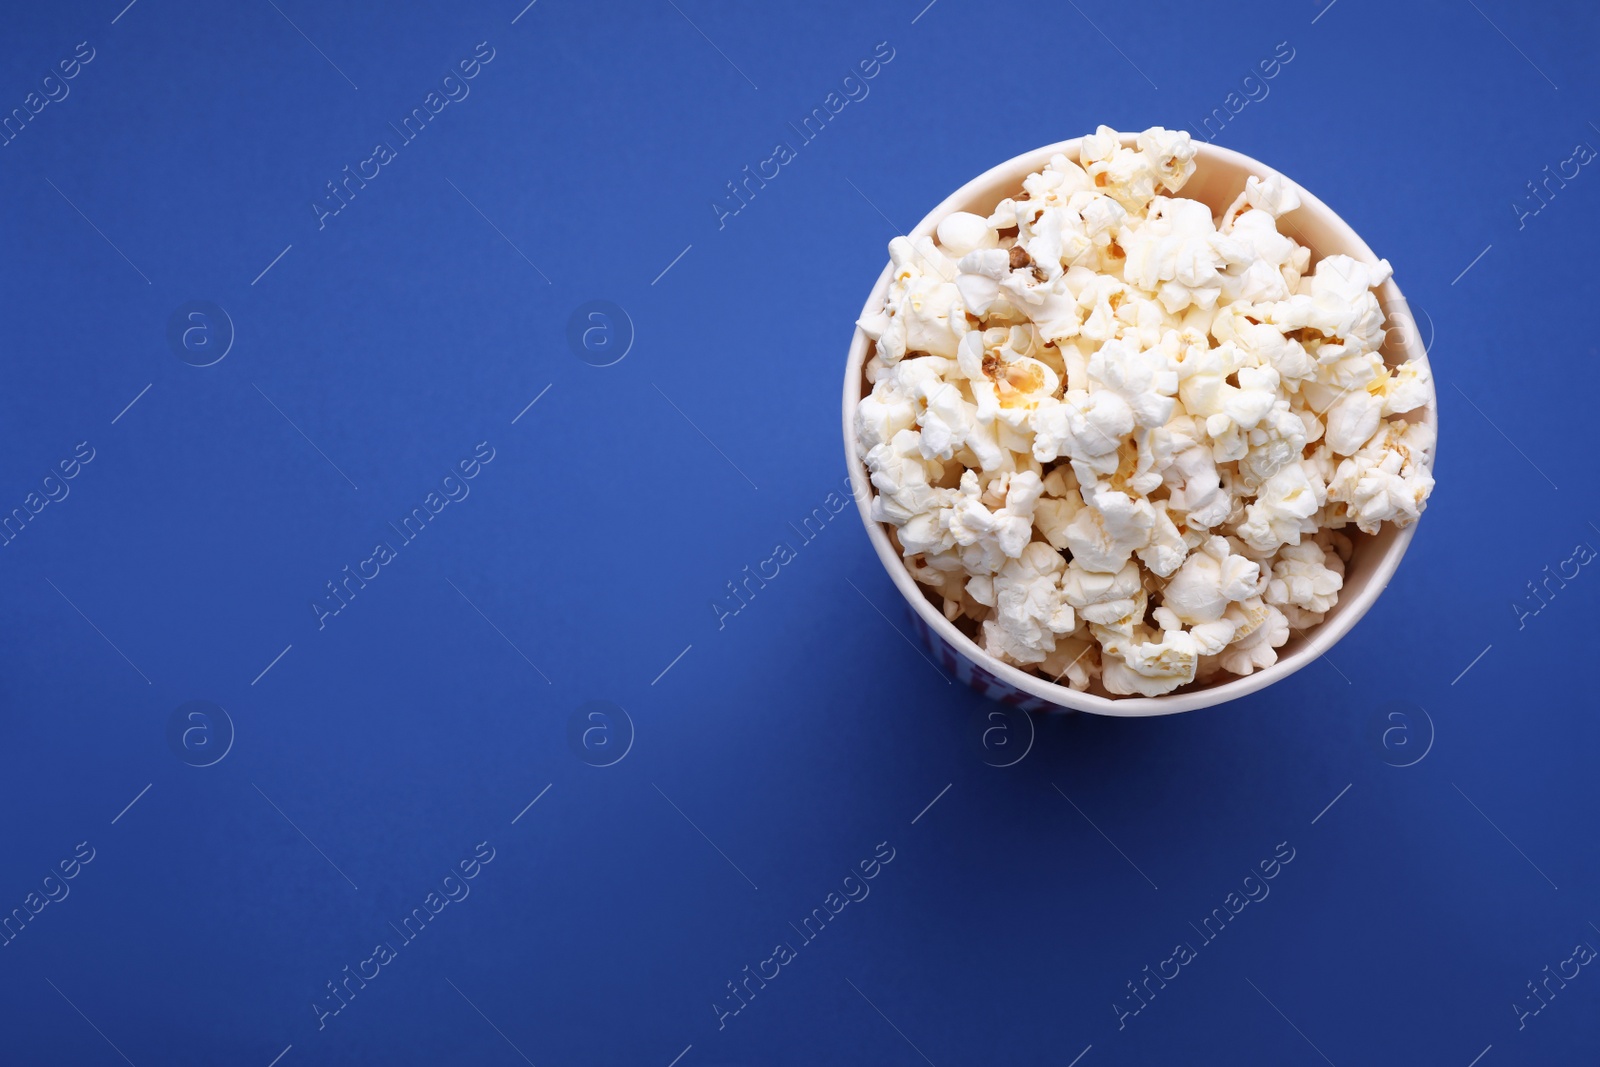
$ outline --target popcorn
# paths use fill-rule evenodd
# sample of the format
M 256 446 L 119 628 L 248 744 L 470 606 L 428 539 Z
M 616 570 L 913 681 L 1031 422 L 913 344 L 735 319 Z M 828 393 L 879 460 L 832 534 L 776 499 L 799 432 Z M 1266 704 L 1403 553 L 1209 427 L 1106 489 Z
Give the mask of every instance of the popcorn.
M 1194 171 L 1193 160 L 1196 150 L 1188 134 L 1156 127 L 1142 133 L 1134 149 L 1120 147 L 1118 132 L 1102 125 L 1091 135 L 1084 138 L 1080 150 L 1080 161 L 1095 187 L 1104 190 L 1132 213 L 1145 209 L 1153 196 L 1158 182 L 1165 188 L 1176 193 Z
M 875 520 L 902 526 L 913 518 L 933 508 L 940 499 L 941 491 L 931 485 L 942 475 L 942 464 L 925 462 L 921 456 L 920 433 L 903 428 L 888 442 L 878 445 L 866 453 L 865 460 L 872 473 L 871 481 L 880 492 L 873 499 L 872 516 Z
M 1272 666 L 1277 660 L 1276 649 L 1288 641 L 1289 625 L 1284 615 L 1275 608 L 1269 606 L 1263 619 L 1247 636 L 1236 640 L 1221 653 L 1221 665 L 1226 671 L 1246 677 L 1256 669 Z
M 1325 440 L 1331 451 L 1345 455 L 1354 454 L 1376 431 L 1382 418 L 1384 403 L 1382 398 L 1363 390 L 1348 393 L 1325 413 Z
M 1231 509 L 1233 498 L 1222 484 L 1221 475 L 1208 450 L 1200 447 L 1192 447 L 1177 455 L 1167 472 L 1182 478 L 1181 482 L 1169 494 L 1168 505 L 1172 510 L 1186 514 L 1185 518 L 1190 525 L 1205 529 L 1219 525 L 1226 519 Z
M 1009 253 L 1004 249 L 990 248 L 969 252 L 960 259 L 955 283 L 958 293 L 971 313 L 980 316 L 988 314 L 1000 292 L 1000 282 L 1009 272 Z
M 1149 160 L 1153 161 L 1158 180 L 1169 191 L 1176 192 L 1185 184 L 1196 168 L 1193 162 L 1197 150 L 1188 134 L 1182 131 L 1170 131 L 1160 127 L 1154 127 L 1139 134 L 1137 140 L 1138 149 Z
M 1096 470 L 1093 461 L 1105 456 L 1115 456 L 1124 436 L 1132 431 L 1136 417 L 1127 402 L 1113 390 L 1103 390 L 1091 394 L 1083 390 L 1071 390 L 1057 403 L 1051 403 L 1048 398 L 1036 407 L 1029 423 L 1035 436 L 1031 455 L 1039 462 L 1048 462 L 1062 456 L 1083 460 Z M 1113 458 L 1111 470 L 1116 470 Z
M 1164 426 L 1173 413 L 1178 387 L 1178 375 L 1172 361 L 1156 350 L 1141 350 L 1125 342 L 1113 339 L 1106 341 L 1090 359 L 1088 369 L 1090 378 L 1123 400 L 1134 416 L 1136 426 L 1155 427 Z
M 1244 190 L 1224 214 L 1225 226 L 1230 225 L 1247 209 L 1260 210 L 1275 220 L 1300 206 L 1301 200 L 1290 184 L 1281 175 L 1273 174 L 1264 180 L 1252 175 L 1247 178 Z
M 924 408 L 915 418 L 921 430 L 921 448 L 923 456 L 928 459 L 951 459 L 955 450 L 965 444 L 973 432 L 976 415 L 976 405 L 967 402 L 958 387 L 948 382 L 940 382 L 935 385 L 921 387 L 918 398 L 923 402 Z M 916 360 L 910 362 L 923 363 L 929 360 Z
M 1115 572 L 1124 568 L 1133 552 L 1147 545 L 1156 520 L 1154 508 L 1147 500 L 1137 500 L 1120 491 L 1103 490 L 1085 496 L 1086 507 L 1079 511 L 1062 535 L 1074 560 L 1090 571 Z
M 1209 209 L 1198 201 L 1157 197 L 1151 203 L 1148 216 L 1135 228 L 1124 223 L 1118 241 L 1127 253 L 1122 275 L 1128 283 L 1156 294 L 1167 313 L 1175 313 L 1192 304 L 1213 307 L 1222 291 L 1222 270 L 1229 261 L 1244 261 L 1243 252 L 1233 241 L 1217 232 Z
M 1056 467 L 1042 482 L 1044 494 L 1036 504 L 1034 517 L 1035 527 L 1048 543 L 1059 551 L 1066 547 L 1065 531 L 1081 509 L 1085 506 L 1069 467 Z
M 1067 567 L 1060 554 L 1044 542 L 1031 542 L 1016 559 L 1008 559 L 994 577 L 974 576 L 967 585 L 975 600 L 995 609 L 993 615 L 981 624 L 985 651 L 1018 665 L 1041 663 L 1055 648 L 1055 636 L 1074 632 L 1077 625 L 1072 606 L 1063 599 L 1059 578 Z
M 904 237 L 895 237 L 889 244 L 894 271 L 884 312 L 860 320 L 857 325 L 877 343 L 878 356 L 891 365 L 911 353 L 925 353 L 953 358 L 961 335 L 966 332 L 965 313 L 955 281 L 955 264 L 926 236 L 915 243 Z
M 1386 373 L 1373 392 L 1383 399 L 1382 415 L 1386 417 L 1411 411 L 1424 406 L 1427 401 L 1432 382 L 1430 371 L 1408 362 Z
M 1163 504 L 1159 502 L 1153 505 L 1154 515 L 1154 524 L 1145 545 L 1135 550 L 1137 556 L 1154 575 L 1164 578 L 1170 575 L 1182 565 L 1190 550 L 1190 546 Z
M 1135 612 L 1135 601 L 1141 591 L 1141 579 L 1138 567 L 1131 562 L 1115 573 L 1089 571 L 1075 560 L 1069 564 L 1061 580 L 1064 600 L 1075 609 L 1084 621 L 1109 626 Z
M 1337 555 L 1329 557 L 1319 545 L 1312 541 L 1304 541 L 1300 545 L 1284 547 L 1272 564 L 1271 576 L 1264 593 L 1264 601 L 1279 608 L 1284 614 L 1289 625 L 1300 628 L 1320 623 L 1327 611 L 1331 610 L 1343 585 L 1343 563 Z
M 1181 624 L 1191 626 L 1221 620 L 1230 604 L 1243 601 L 1256 594 L 1261 572 L 1260 563 L 1233 552 L 1227 540 L 1220 536 L 1211 536 L 1200 549 L 1189 556 L 1181 568 L 1169 581 L 1164 592 L 1163 607 Z
M 1018 558 L 1031 541 L 1033 508 L 1042 492 L 1042 481 L 1036 473 L 1028 471 L 1002 476 L 995 483 L 1003 492 L 1004 504 L 992 511 L 981 497 L 978 475 L 968 470 L 962 476 L 960 486 L 945 514 L 946 528 L 957 545 L 963 562 L 972 574 L 992 574 L 1001 568 L 1007 558 Z
M 940 221 L 936 229 L 937 243 L 945 253 L 958 260 L 974 250 L 997 247 L 998 239 L 983 217 L 965 212 L 955 212 Z
M 1266 311 L 1266 319 L 1286 333 L 1299 330 L 1315 343 L 1318 362 L 1327 362 L 1351 353 L 1377 352 L 1384 338 L 1384 317 L 1377 299 L 1370 290 L 1388 279 L 1393 270 L 1385 259 L 1374 265 L 1365 264 L 1343 255 L 1332 255 L 1319 262 L 1307 285 L 1303 281 L 1302 289 L 1309 289 L 1269 305 L 1261 305 Z
M 1376 533 L 1382 521 L 1391 521 L 1403 527 L 1418 518 L 1434 483 L 1431 471 L 1431 452 L 1434 442 L 1433 430 L 1423 424 L 1388 421 L 1355 455 L 1341 462 L 1328 488 L 1328 500 L 1347 504 L 1359 529 L 1366 533 Z
M 1248 433 L 1249 446 L 1245 455 L 1240 458 L 1238 466 L 1242 484 L 1250 488 L 1257 488 L 1285 466 L 1301 459 L 1310 433 L 1322 434 L 1322 423 L 1313 416 L 1313 429 L 1308 430 L 1308 423 L 1303 414 L 1292 411 L 1288 401 L 1278 398 L 1269 411 Z
M 872 393 L 862 398 L 857 407 L 854 421 L 859 448 L 865 452 L 888 442 L 900 431 L 912 427 L 917 421 L 916 404 L 912 398 L 896 390 L 893 383 L 881 377 Z
M 1116 132 L 1104 126 L 1082 141 L 1076 161 L 1057 154 L 987 216 L 956 211 L 938 222 L 934 238 L 894 238 L 885 304 L 858 324 L 875 345 L 853 427 L 876 492 L 871 515 L 893 526 L 911 574 L 990 655 L 1058 683 L 1113 696 L 1155 696 L 1272 666 L 1291 632 L 1319 625 L 1337 604 L 1356 534 L 1416 521 L 1432 488 L 1433 430 L 1406 417 L 1429 403 L 1433 384 L 1425 366 L 1383 362 L 1384 314 L 1374 291 L 1390 277 L 1391 266 L 1335 254 L 1315 263 L 1281 220 L 1302 204 L 1297 188 L 1277 174 L 1252 178 L 1222 214 L 1177 194 L 1194 171 L 1195 145 L 1187 134 L 1154 127 L 1125 148 Z
M 1108 691 L 1118 695 L 1137 694 L 1144 696 L 1158 696 L 1172 691 L 1182 685 L 1194 680 L 1200 659 L 1199 647 L 1194 637 L 1183 631 L 1163 631 L 1160 641 L 1145 641 L 1125 646 L 1121 655 L 1103 655 L 1102 678 Z
M 1055 649 L 1038 665 L 1041 674 L 1059 683 L 1064 674 L 1073 688 L 1081 690 L 1087 688 L 1100 673 L 1099 646 L 1089 637 L 1068 636 L 1057 640 Z
M 1238 525 L 1236 533 L 1249 548 L 1263 554 L 1273 553 L 1283 544 L 1298 544 L 1303 523 L 1322 505 L 1303 463 L 1293 463 L 1283 468 L 1260 486 L 1256 500 L 1247 506 L 1245 520 Z

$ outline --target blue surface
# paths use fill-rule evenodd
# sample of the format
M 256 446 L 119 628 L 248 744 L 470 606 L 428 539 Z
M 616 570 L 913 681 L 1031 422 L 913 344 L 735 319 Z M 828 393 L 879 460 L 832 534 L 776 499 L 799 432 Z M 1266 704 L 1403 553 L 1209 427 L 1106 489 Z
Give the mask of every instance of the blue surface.
M 1600 176 L 1575 161 L 1535 214 L 1527 185 L 1599 141 L 1593 5 L 1429 4 L 938 3 L 743 5 L 693 0 L 410 5 L 74 1 L 12 7 L 0 45 L 0 109 L 39 107 L 0 149 L 4 266 L 0 510 L 38 508 L 0 550 L 1 907 L 22 909 L 0 947 L 0 1061 L 9 1064 L 657 1064 L 1498 1064 L 1592 1062 L 1600 1045 L 1600 983 L 1573 948 L 1600 945 L 1600 814 L 1595 785 L 1595 548 L 1593 254 Z M 1328 660 L 1239 703 L 1163 721 L 1002 717 L 908 648 L 904 611 L 850 510 L 802 540 L 794 527 L 842 486 L 838 388 L 850 327 L 892 237 L 972 175 L 1023 150 L 1109 125 L 1191 127 L 1223 107 L 1219 142 L 1275 164 L 1339 210 L 1383 257 L 1433 332 L 1443 428 L 1436 494 L 1395 584 Z M 736 615 L 712 607 L 782 542 L 794 555 Z M 783 140 L 794 152 L 735 214 L 726 188 Z M 833 94 L 838 113 L 807 143 L 790 127 Z M 342 204 L 325 194 L 346 167 L 369 176 Z M 410 542 L 390 528 L 421 507 Z M 1271 80 L 1244 80 L 1287 49 Z

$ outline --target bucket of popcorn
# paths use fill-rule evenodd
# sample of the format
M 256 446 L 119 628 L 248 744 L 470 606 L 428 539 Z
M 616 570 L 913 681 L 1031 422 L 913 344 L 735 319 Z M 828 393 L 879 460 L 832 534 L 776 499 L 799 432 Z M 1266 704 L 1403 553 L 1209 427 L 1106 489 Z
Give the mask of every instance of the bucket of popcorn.
M 1193 710 L 1254 693 L 1318 659 L 1368 611 L 1399 566 L 1431 489 L 1438 412 L 1426 347 L 1387 263 L 1326 205 L 1283 175 L 1248 157 L 1157 127 L 1132 136 L 1101 126 L 1095 134 L 1022 154 L 969 182 L 889 247 L 890 260 L 864 305 L 849 352 L 843 400 L 844 437 L 854 493 L 873 546 L 910 609 L 915 629 L 944 669 L 992 698 L 1018 707 L 1136 717 Z

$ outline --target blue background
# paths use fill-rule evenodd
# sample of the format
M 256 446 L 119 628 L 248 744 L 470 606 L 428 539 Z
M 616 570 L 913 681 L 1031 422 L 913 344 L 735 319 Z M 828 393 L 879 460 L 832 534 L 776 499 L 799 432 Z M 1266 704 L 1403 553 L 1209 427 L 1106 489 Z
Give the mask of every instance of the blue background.
M 1505 3 L 1153 4 L 655 2 L 356 5 L 75 1 L 11 7 L 0 47 L 0 110 L 10 111 L 84 40 L 95 58 L 1 150 L 0 512 L 19 507 L 84 440 L 95 457 L 0 553 L 0 912 L 19 907 L 83 841 L 95 856 L 0 952 L 0 1062 L 24 1064 L 561 1064 L 1070 1063 L 1499 1064 L 1591 1061 L 1600 1047 L 1600 976 L 1583 969 L 1536 1014 L 1527 985 L 1600 936 L 1593 567 L 1534 601 L 1527 587 L 1600 538 L 1590 431 L 1598 378 L 1593 251 L 1600 181 L 1586 166 L 1535 214 L 1526 184 L 1600 139 L 1594 5 Z M 1394 585 L 1333 655 L 1269 690 L 1224 707 L 1152 722 L 1006 715 L 930 667 L 852 509 L 804 543 L 792 528 L 842 486 L 837 395 L 852 322 L 894 236 L 971 176 L 1019 152 L 1107 125 L 1188 127 L 1250 90 L 1216 141 L 1272 163 L 1322 197 L 1387 258 L 1433 344 L 1443 427 L 1436 494 Z M 494 461 L 322 629 L 310 606 L 482 441 Z M 310 205 L 484 41 L 495 57 L 345 208 L 321 222 Z M 482 841 L 495 859 L 335 1016 L 311 1007 Z M 894 860 L 735 1016 L 728 990 L 886 841 Z M 224 360 L 199 369 L 168 342 L 168 319 L 189 300 L 219 304 L 236 334 Z M 809 145 L 790 130 L 882 42 L 894 56 Z M 1294 858 L 1211 944 L 1193 929 L 1286 841 Z M 568 318 L 590 300 L 622 308 L 603 322 L 627 357 L 599 368 L 568 343 Z M 711 206 L 782 138 L 798 154 L 734 216 Z M 734 616 L 711 606 L 781 541 L 797 555 Z M 1199 954 L 1135 1016 L 1129 986 L 1186 940 Z M 1265 87 L 1242 81 L 1283 42 L 1294 52 Z M 199 699 L 227 709 L 179 725 L 174 710 Z M 227 325 L 212 312 L 193 342 L 222 343 Z

